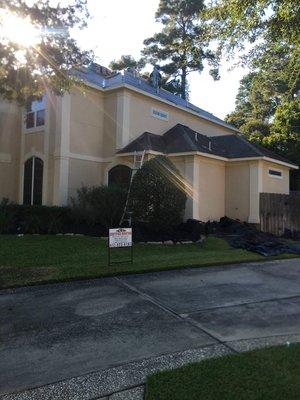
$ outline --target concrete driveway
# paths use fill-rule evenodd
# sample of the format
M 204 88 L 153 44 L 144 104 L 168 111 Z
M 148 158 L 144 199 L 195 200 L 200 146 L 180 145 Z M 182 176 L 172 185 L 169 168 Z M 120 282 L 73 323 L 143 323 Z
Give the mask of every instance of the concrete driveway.
M 175 354 L 212 349 L 225 353 L 237 350 L 240 344 L 277 337 L 289 337 L 298 339 L 300 334 L 300 259 L 218 267 L 133 275 L 89 281 L 0 291 L 0 395 L 4 399 L 30 398 L 28 393 L 22 397 L 23 391 L 79 377 L 86 377 L 86 382 L 89 375 L 136 363 L 144 363 L 159 357 L 171 357 Z M 75 395 L 60 395 L 56 398 L 75 398 Z M 47 398 L 37 391 L 37 398 Z M 83 395 L 76 398 L 91 398 Z

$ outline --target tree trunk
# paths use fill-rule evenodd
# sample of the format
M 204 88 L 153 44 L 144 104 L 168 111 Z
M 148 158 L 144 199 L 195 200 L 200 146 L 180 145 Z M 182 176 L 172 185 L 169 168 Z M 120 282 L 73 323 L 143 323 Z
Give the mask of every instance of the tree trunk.
M 181 95 L 182 99 L 186 100 L 186 93 L 187 77 L 187 68 L 185 65 L 183 68 L 182 66 L 181 83 Z

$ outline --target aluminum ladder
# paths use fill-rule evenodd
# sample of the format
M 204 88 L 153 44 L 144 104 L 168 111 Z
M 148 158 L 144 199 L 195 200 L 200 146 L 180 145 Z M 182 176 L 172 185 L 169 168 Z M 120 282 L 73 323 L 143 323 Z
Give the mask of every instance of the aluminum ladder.
M 126 200 L 124 209 L 120 222 L 119 226 L 121 226 L 125 223 L 127 223 L 129 228 L 130 226 L 131 228 L 132 218 L 132 213 L 127 210 L 129 202 L 130 195 L 133 178 L 136 172 L 143 166 L 145 154 L 145 150 L 144 150 L 140 152 L 135 151 L 134 154 L 134 158 L 133 167 L 131 171 L 130 183 L 129 184 Z

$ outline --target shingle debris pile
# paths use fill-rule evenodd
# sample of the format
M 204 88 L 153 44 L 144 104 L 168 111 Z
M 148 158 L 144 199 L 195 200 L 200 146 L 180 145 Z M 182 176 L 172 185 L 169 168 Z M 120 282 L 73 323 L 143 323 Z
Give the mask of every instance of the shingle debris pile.
M 232 247 L 246 249 L 246 250 L 258 253 L 264 256 L 276 256 L 285 253 L 300 254 L 300 244 L 292 244 L 271 234 L 259 231 L 254 227 L 248 224 L 244 223 L 225 217 L 224 216 L 216 227 L 216 235 L 225 238 Z

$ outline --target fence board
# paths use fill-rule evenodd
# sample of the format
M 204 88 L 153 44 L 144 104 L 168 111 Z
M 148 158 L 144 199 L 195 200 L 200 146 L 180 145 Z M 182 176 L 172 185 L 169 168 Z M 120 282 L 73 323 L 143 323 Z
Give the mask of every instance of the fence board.
M 288 195 L 283 194 L 265 193 L 260 193 L 260 222 L 262 231 L 271 233 L 279 236 L 283 235 L 286 230 L 287 229 L 293 232 L 300 232 L 300 194 L 296 193 L 292 193 Z

